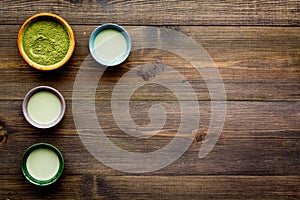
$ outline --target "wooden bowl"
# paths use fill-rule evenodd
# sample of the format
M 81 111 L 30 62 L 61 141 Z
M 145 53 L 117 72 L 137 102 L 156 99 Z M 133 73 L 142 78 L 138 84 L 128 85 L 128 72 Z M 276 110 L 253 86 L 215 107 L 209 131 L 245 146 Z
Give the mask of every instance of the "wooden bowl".
M 28 65 L 39 70 L 53 70 L 58 68 L 62 66 L 69 60 L 73 53 L 75 46 L 75 37 L 73 31 L 68 23 L 61 17 L 57 15 L 50 13 L 41 13 L 33 16 L 26 20 L 19 30 L 17 42 L 19 51 L 22 57 Z M 67 53 L 64 55 L 62 55 L 62 59 L 57 61 L 57 62 L 46 65 L 36 62 L 29 57 L 24 48 L 23 36 L 25 31 L 29 27 L 35 22 L 39 21 L 40 20 L 44 20 L 57 22 L 61 24 L 66 30 L 68 34 L 69 38 L 69 47 Z M 32 37 L 33 42 L 36 44 L 42 40 L 40 39 L 36 39 L 36 40 Z M 50 38 L 45 38 L 49 40 L 49 42 L 53 41 L 54 40 Z M 51 57 L 51 53 L 49 53 L 48 57 Z

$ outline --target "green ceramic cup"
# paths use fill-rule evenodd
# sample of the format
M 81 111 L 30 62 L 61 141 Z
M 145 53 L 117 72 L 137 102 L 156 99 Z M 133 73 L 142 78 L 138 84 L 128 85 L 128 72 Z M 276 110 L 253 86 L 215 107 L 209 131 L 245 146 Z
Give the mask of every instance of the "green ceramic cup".
M 33 184 L 40 186 L 46 186 L 52 184 L 58 180 L 62 173 L 64 168 L 64 159 L 62 154 L 59 149 L 52 145 L 47 143 L 36 143 L 28 148 L 24 153 L 22 157 L 21 165 L 21 169 L 23 174 L 27 180 Z

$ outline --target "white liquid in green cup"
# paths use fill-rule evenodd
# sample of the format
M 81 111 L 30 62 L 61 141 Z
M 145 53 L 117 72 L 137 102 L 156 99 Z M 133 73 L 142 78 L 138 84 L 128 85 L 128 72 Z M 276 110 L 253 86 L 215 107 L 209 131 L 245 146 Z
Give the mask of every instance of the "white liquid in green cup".
M 103 60 L 107 62 L 113 62 L 119 60 L 120 58 L 126 54 L 127 46 L 126 38 L 124 36 L 120 31 L 113 29 L 106 29 L 102 31 L 95 37 L 94 43 L 95 53 Z
M 31 152 L 27 159 L 26 163 L 26 167 L 30 175 L 35 179 L 43 181 L 48 180 L 54 177 L 57 173 L 59 169 L 60 162 L 58 157 L 55 152 L 50 149 L 46 148 L 39 148 Z
M 56 120 L 59 116 L 62 108 L 61 103 L 59 99 L 56 95 L 51 92 L 47 91 L 39 91 L 29 98 L 27 109 L 28 109 L 28 113 L 32 119 L 36 122 L 40 124 L 48 124 Z

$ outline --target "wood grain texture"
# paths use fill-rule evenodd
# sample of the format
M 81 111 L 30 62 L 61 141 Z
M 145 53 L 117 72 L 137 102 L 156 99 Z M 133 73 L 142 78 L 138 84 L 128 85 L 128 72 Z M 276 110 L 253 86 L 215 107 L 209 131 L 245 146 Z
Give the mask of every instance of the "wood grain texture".
M 299 188 L 294 186 L 294 184 L 299 185 L 299 177 L 269 177 L 247 176 L 217 176 L 213 177 L 201 176 L 183 176 L 165 177 L 163 176 L 157 177 L 134 176 L 129 178 L 133 180 L 132 185 L 127 181 L 129 177 L 108 177 L 106 181 L 108 185 L 111 185 L 115 190 L 116 195 L 125 196 L 122 194 L 126 194 L 126 198 L 121 199 L 131 199 L 137 196 L 141 196 L 142 199 L 171 199 L 175 195 L 179 199 L 255 199 L 259 198 L 268 199 L 273 199 L 274 195 L 276 195 L 276 199 L 284 199 L 288 198 L 295 199 L 299 198 Z M 187 182 L 187 185 L 182 184 L 182 182 Z M 289 186 L 289 190 L 284 190 Z M 139 195 L 141 191 L 143 195 Z
M 300 199 L 300 28 L 300 2 L 296 0 L 235 0 L 217 1 L 205 0 L 199 1 L 193 0 L 181 1 L 175 0 L 155 1 L 134 0 L 130 1 L 114 0 L 60 0 L 36 1 L 24 0 L 16 1 L 2 0 L 0 6 L 0 199 L 169 199 Z M 207 141 L 207 132 L 211 117 L 211 101 L 207 87 L 203 78 L 189 62 L 171 53 L 155 49 L 148 49 L 132 52 L 126 62 L 115 68 L 108 68 L 99 81 L 95 98 L 95 113 L 105 134 L 114 144 L 126 150 L 136 152 L 151 152 L 168 144 L 174 137 L 179 127 L 181 116 L 180 103 L 173 92 L 165 87 L 155 85 L 144 79 L 145 84 L 134 92 L 130 100 L 130 113 L 134 122 L 142 126 L 151 123 L 149 112 L 151 106 L 159 104 L 165 108 L 167 119 L 163 129 L 156 135 L 148 139 L 138 139 L 125 134 L 118 126 L 113 117 L 111 106 L 111 95 L 120 78 L 130 70 L 134 71 L 137 76 L 129 81 L 134 83 L 137 78 L 143 79 L 136 67 L 159 62 L 172 67 L 184 76 L 194 90 L 199 104 L 200 120 L 198 128 L 184 137 L 192 142 L 191 146 L 177 161 L 166 167 L 157 171 L 140 174 L 127 173 L 112 169 L 98 161 L 85 147 L 79 137 L 74 121 L 72 107 L 72 99 L 73 85 L 77 74 L 89 54 L 88 45 L 89 36 L 95 27 L 108 22 L 117 23 L 130 30 L 151 26 L 173 29 L 189 36 L 204 47 L 216 64 L 223 79 L 227 97 L 227 111 L 223 131 L 213 150 L 204 158 L 198 159 L 199 150 Z M 76 39 L 75 51 L 70 61 L 61 69 L 51 72 L 40 72 L 29 67 L 22 59 L 18 52 L 16 39 L 20 26 L 28 17 L 41 12 L 53 12 L 65 18 L 72 26 Z M 46 142 L 56 145 L 62 152 L 65 159 L 65 167 L 62 177 L 52 186 L 43 188 L 33 186 L 23 177 L 20 167 L 21 156 L 27 147 L 38 142 Z M 64 95 L 67 105 L 67 110 L 62 122 L 52 129 L 43 130 L 34 128 L 24 120 L 21 108 L 23 99 L 28 90 L 39 85 L 48 85 L 56 88 Z M 170 81 L 174 80 L 174 75 L 162 71 L 155 75 Z M 74 100 L 84 102 L 92 100 L 83 88 L 80 98 Z M 90 114 L 83 110 L 80 114 L 83 118 L 89 119 Z M 89 132 L 94 133 L 98 129 L 91 124 Z M 127 160 L 121 159 L 120 164 L 126 165 Z M 94 66 L 96 62 L 90 61 L 87 66 Z M 185 100 L 193 100 L 187 95 Z M 142 134 L 149 135 L 150 131 Z M 85 79 L 82 84 L 89 80 Z
M 77 175 L 67 176 L 63 175 L 63 181 L 57 182 L 50 186 L 42 187 L 34 186 L 31 184 L 20 175 L 16 176 L 12 175 L 1 175 L 0 184 L 1 184 L 0 193 L 0 197 L 3 199 L 64 199 L 95 199 L 93 193 L 93 180 L 94 182 L 93 176 L 89 175 Z M 98 197 L 99 199 L 103 199 L 106 197 L 99 194 Z
M 74 0 L 66 1 L 62 0 L 38 1 L 32 1 L 28 0 L 20 1 L 3 0 L 0 5 L 0 11 L 2 16 L 0 20 L 0 24 L 18 24 L 23 23 L 24 19 L 38 12 L 49 12 L 58 13 L 72 24 L 99 24 L 111 22 L 127 25 L 277 25 L 298 26 L 300 21 L 299 10 L 300 3 L 296 0 L 274 0 L 246 1 L 240 0 L 218 1 L 205 0 L 203 1 L 190 0 L 186 1 L 168 0 L 162 1 L 158 0 L 150 1 L 141 0 L 137 1 L 133 1 L 115 0 L 111 1 L 103 0 Z
M 300 142 L 300 125 L 299 120 L 300 112 L 300 102 L 228 102 L 228 110 L 224 127 L 221 137 L 211 153 L 205 159 L 199 159 L 198 154 L 202 144 L 206 142 L 205 137 L 200 137 L 207 132 L 210 118 L 210 102 L 200 102 L 200 109 L 201 121 L 198 129 L 193 133 L 189 133 L 190 139 L 194 141 L 189 149 L 180 159 L 164 169 L 149 174 L 156 175 L 192 175 L 196 174 L 207 175 L 295 175 L 299 176 L 299 170 L 300 158 L 299 154 Z M 64 154 L 66 163 L 65 175 L 92 173 L 106 175 L 125 174 L 109 168 L 97 161 L 86 149 L 81 142 L 74 125 L 70 102 L 67 102 L 67 112 L 62 122 L 55 128 L 48 130 L 37 130 L 27 123 L 22 115 L 20 102 L 1 101 L 0 108 L 4 113 L 11 113 L 7 115 L 1 114 L 1 120 L 7 123 L 2 125 L 3 138 L 0 147 L 1 152 L 6 162 L 0 162 L 1 174 L 18 174 L 19 168 L 13 167 L 20 161 L 23 151 L 30 145 L 37 142 L 49 142 L 59 147 Z M 161 148 L 170 142 L 177 132 L 180 122 L 180 109 L 177 102 L 161 102 L 168 114 L 168 118 L 163 129 L 158 135 L 147 140 L 141 140 L 127 135 L 116 125 L 111 112 L 109 101 L 98 101 L 96 105 L 97 116 L 104 132 L 110 140 L 123 149 L 136 152 L 149 152 Z M 158 103 L 157 101 L 153 102 L 138 101 L 131 104 L 131 115 L 137 124 L 142 125 L 149 123 L 149 118 L 148 114 L 150 106 Z M 88 118 L 90 113 L 82 112 L 82 118 Z M 98 129 L 91 125 L 91 133 Z
M 211 56 L 219 70 L 225 85 L 227 100 L 300 100 L 300 53 L 299 49 L 300 39 L 300 29 L 296 28 L 276 27 L 220 27 L 208 26 L 202 27 L 180 26 L 175 28 L 193 39 L 204 47 Z M 76 46 L 74 54 L 69 63 L 60 70 L 50 73 L 41 72 L 31 68 L 23 61 L 17 50 L 16 36 L 20 26 L 13 25 L 0 26 L 0 65 L 1 69 L 0 76 L 0 99 L 12 99 L 21 100 L 29 89 L 41 84 L 53 86 L 63 92 L 67 100 L 71 99 L 74 80 L 80 67 L 89 54 L 88 47 L 89 36 L 96 26 L 73 26 L 76 38 Z M 129 70 L 143 64 L 150 64 L 159 60 L 172 67 L 185 76 L 195 91 L 199 100 L 211 100 L 205 83 L 202 77 L 188 62 L 173 54 L 156 50 L 133 52 L 128 60 L 118 68 L 111 68 L 104 73 L 98 88 L 98 98 L 109 100 L 112 92 L 120 77 Z M 131 98 L 136 99 L 154 99 L 176 100 L 170 92 L 162 88 L 154 90 L 148 86 L 144 86 Z M 165 78 L 171 80 L 175 77 L 161 73 Z M 142 27 L 125 27 L 131 30 L 141 28 Z M 17 86 L 22 82 L 22 88 Z
M 300 183 L 300 177 L 298 176 L 240 176 L 150 176 L 108 176 L 90 175 L 86 175 L 65 176 L 63 181 L 52 186 L 44 188 L 33 187 L 18 176 L 6 175 L 1 177 L 0 184 L 4 186 L 0 188 L 1 196 L 5 199 L 17 199 L 26 192 L 22 199 L 37 199 L 41 198 L 46 199 L 60 198 L 67 199 L 110 199 L 114 200 L 119 199 L 173 199 L 174 195 L 178 199 L 196 199 L 194 200 L 204 199 L 274 199 L 275 195 L 277 199 L 300 199 L 300 191 L 298 186 Z M 15 182 L 22 182 L 22 185 L 16 185 Z M 76 193 L 80 190 L 80 194 Z

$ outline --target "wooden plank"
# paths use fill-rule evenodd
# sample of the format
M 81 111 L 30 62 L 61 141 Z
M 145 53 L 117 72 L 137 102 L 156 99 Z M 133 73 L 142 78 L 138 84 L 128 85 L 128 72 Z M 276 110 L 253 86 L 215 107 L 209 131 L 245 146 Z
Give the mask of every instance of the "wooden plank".
M 153 176 L 132 176 L 128 177 L 118 176 L 108 176 L 105 180 L 106 184 L 113 188 L 115 195 L 121 199 L 193 199 L 197 200 L 202 199 L 296 199 L 300 198 L 300 191 L 299 187 L 300 181 L 300 176 L 278 177 L 242 176 L 177 176 L 169 177 L 161 176 L 157 177 Z M 103 188 L 99 188 L 100 192 Z
M 0 199 L 18 199 L 20 196 L 23 199 L 51 199 L 55 198 L 64 199 L 196 199 L 275 199 L 300 199 L 300 191 L 299 187 L 300 181 L 300 176 L 172 176 L 102 176 L 101 174 L 85 175 L 77 175 L 67 176 L 63 175 L 57 183 L 49 187 L 36 187 L 27 182 L 21 174 L 16 175 L 1 175 L 0 184 Z
M 300 53 L 299 49 L 300 37 L 300 28 L 274 27 L 196 27 L 180 26 L 175 28 L 179 31 L 189 36 L 202 45 L 212 57 L 221 74 L 226 90 L 228 100 L 300 100 Z M 71 99 L 73 86 L 77 72 L 82 63 L 89 53 L 88 48 L 89 35 L 96 26 L 73 26 L 77 38 L 75 52 L 70 62 L 60 70 L 53 72 L 40 72 L 29 67 L 21 58 L 17 50 L 16 39 L 19 26 L 11 25 L 1 25 L 0 30 L 0 99 L 6 100 L 10 99 L 21 100 L 29 89 L 39 85 L 50 85 L 62 91 L 67 100 Z M 119 67 L 108 69 L 104 74 L 98 86 L 97 99 L 110 100 L 113 89 L 121 77 L 128 71 L 140 65 L 160 61 L 172 67 L 182 74 L 192 86 L 199 100 L 211 100 L 204 80 L 192 66 L 183 59 L 172 54 L 155 50 L 135 51 L 124 64 Z M 146 85 L 136 91 L 131 99 L 170 100 L 176 100 L 175 96 L 169 91 L 162 87 L 153 87 L 153 85 Z M 163 74 L 158 75 L 173 80 L 174 76 Z M 131 29 L 141 27 L 125 27 Z
M 299 149 L 300 145 L 300 125 L 299 120 L 300 102 L 228 102 L 227 113 L 224 128 L 217 144 L 208 156 L 202 159 L 197 158 L 202 144 L 206 142 L 205 138 L 210 120 L 210 102 L 200 102 L 200 111 L 201 119 L 198 130 L 191 134 L 190 140 L 194 140 L 188 151 L 183 154 L 181 158 L 169 166 L 163 169 L 149 174 L 158 175 L 264 175 L 300 175 L 299 169 L 300 163 Z M 93 157 L 83 145 L 77 134 L 72 115 L 71 104 L 67 103 L 67 112 L 64 119 L 57 127 L 47 130 L 36 129 L 26 122 L 22 114 L 20 101 L 1 101 L 0 106 L 2 123 L 0 133 L 1 142 L 0 147 L 0 161 L 1 175 L 18 173 L 18 168 L 14 167 L 20 160 L 23 152 L 29 145 L 39 142 L 49 142 L 60 148 L 64 154 L 66 162 L 66 174 L 71 175 L 75 173 L 100 173 L 108 175 L 119 174 L 124 174 L 107 167 Z M 98 101 L 96 105 L 97 116 L 104 132 L 110 140 L 125 150 L 139 152 L 151 152 L 164 146 L 170 142 L 176 133 L 180 123 L 180 110 L 177 102 L 161 102 L 168 113 L 166 125 L 159 134 L 147 140 L 141 140 L 127 135 L 120 130 L 114 121 L 108 101 Z M 131 110 L 132 116 L 136 123 L 143 125 L 150 122 L 148 114 L 149 107 L 159 102 L 137 102 L 131 103 Z M 92 123 L 89 131 L 99 130 Z M 86 118 L 92 113 L 83 113 L 81 117 Z
M 236 131 L 234 135 L 240 137 L 245 136 L 249 137 L 253 134 L 252 136 L 260 137 L 272 137 L 272 132 L 280 134 L 282 130 L 282 137 L 284 137 L 284 132 L 299 131 L 300 127 L 299 120 L 299 110 L 300 102 L 247 102 L 236 101 L 227 103 L 226 121 L 224 127 L 224 131 Z M 166 109 L 168 120 L 171 120 L 164 126 L 170 130 L 178 128 L 180 121 L 180 117 L 181 111 L 178 102 L 139 101 L 130 102 L 130 110 L 131 116 L 136 123 L 142 125 L 150 123 L 149 112 L 149 108 L 153 105 L 161 104 Z M 0 118 L 8 130 L 12 129 L 11 132 L 16 133 L 23 131 L 28 134 L 35 131 L 39 133 L 43 132 L 51 134 L 52 130 L 41 130 L 31 127 L 24 118 L 22 112 L 22 101 L 1 101 L 0 110 L 1 108 Z M 100 121 L 101 125 L 106 130 L 114 133 L 113 129 L 117 130 L 111 109 L 111 102 L 107 101 L 96 101 L 95 106 L 96 114 Z M 73 118 L 72 107 L 71 102 L 67 101 L 67 110 L 64 118 L 61 124 L 56 129 L 62 134 L 68 135 L 67 130 L 75 129 Z M 201 101 L 199 104 L 199 110 L 201 118 L 200 128 L 207 128 L 209 123 L 211 112 L 211 106 L 210 102 L 205 102 Z M 89 114 L 83 110 L 80 114 L 84 117 L 89 117 Z M 74 130 L 68 134 L 76 134 Z M 169 135 L 172 137 L 175 135 Z
M 295 0 L 278 0 L 245 1 L 241 0 L 217 1 L 211 1 L 207 0 L 201 1 L 192 0 L 184 1 L 169 0 L 163 1 L 147 1 L 143 0 L 139 1 L 122 1 L 118 0 L 108 1 L 89 0 L 61 1 L 54 0 L 46 1 L 31 1 L 27 0 L 21 1 L 15 1 L 5 0 L 0 2 L 0 9 L 1 15 L 0 24 L 21 24 L 26 19 L 32 15 L 41 12 L 51 12 L 59 14 L 66 19 L 72 24 L 99 24 L 111 22 L 127 25 L 198 25 L 276 25 L 299 26 L 299 1 Z
M 0 184 L 0 198 L 8 200 L 9 199 L 57 199 L 105 199 L 105 196 L 100 196 L 100 194 L 96 197 L 94 194 L 94 190 L 93 186 L 94 178 L 92 175 L 62 175 L 58 181 L 52 185 L 43 187 L 33 185 L 26 180 L 20 172 L 15 175 L 1 175 Z

